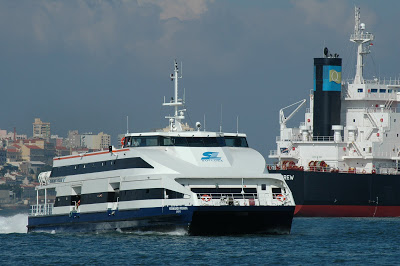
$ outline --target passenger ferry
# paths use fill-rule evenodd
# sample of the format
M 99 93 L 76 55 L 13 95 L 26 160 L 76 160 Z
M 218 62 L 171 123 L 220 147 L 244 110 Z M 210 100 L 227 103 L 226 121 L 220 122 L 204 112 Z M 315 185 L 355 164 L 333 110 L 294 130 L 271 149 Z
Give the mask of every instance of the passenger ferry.
M 265 166 L 265 161 L 261 154 L 247 146 L 246 134 L 201 131 L 201 124 L 197 121 L 195 130 L 185 129 L 183 122 L 185 109 L 183 100 L 178 98 L 178 78 L 183 78 L 179 74 L 178 65 L 175 59 L 174 72 L 170 77 L 174 82 L 174 96 L 171 101 L 163 104 L 174 108 L 175 112 L 173 116 L 167 116 L 169 123 L 169 130 L 162 132 L 128 133 L 122 138 L 120 150 L 110 146 L 108 150 L 97 152 L 54 158 L 52 171 L 39 174 L 40 185 L 36 188 L 38 196 L 44 194 L 45 204 L 37 203 L 32 206 L 28 221 L 28 232 L 39 231 L 76 231 L 80 232 L 109 230 L 136 231 L 171 231 L 182 229 L 192 235 L 214 235 L 260 233 L 290 233 L 295 204 L 290 190 L 281 174 L 269 174 Z M 46 203 L 49 190 L 55 190 L 55 204 Z

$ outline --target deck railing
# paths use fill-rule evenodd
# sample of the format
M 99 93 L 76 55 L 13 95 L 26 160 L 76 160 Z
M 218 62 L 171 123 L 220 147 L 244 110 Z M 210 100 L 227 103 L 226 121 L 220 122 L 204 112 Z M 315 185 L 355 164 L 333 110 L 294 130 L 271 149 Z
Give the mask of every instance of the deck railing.
M 221 206 L 259 206 L 260 204 L 259 197 L 258 199 L 257 193 L 197 193 L 197 197 L 202 205 Z
M 31 205 L 31 207 L 29 215 L 31 216 L 35 216 L 50 215 L 52 214 L 54 206 L 54 203 L 46 203 L 48 204 Z
M 310 172 L 328 172 L 343 173 L 366 174 L 373 174 L 396 175 L 400 175 L 400 165 L 398 169 L 398 167 L 377 167 L 376 169 L 368 170 L 368 171 L 362 168 L 350 168 L 346 170 L 330 167 L 313 166 L 305 167 L 299 167 L 295 166 L 289 167 L 282 167 L 278 165 L 272 164 L 267 164 L 267 169 L 272 171 L 281 170 L 307 171 Z

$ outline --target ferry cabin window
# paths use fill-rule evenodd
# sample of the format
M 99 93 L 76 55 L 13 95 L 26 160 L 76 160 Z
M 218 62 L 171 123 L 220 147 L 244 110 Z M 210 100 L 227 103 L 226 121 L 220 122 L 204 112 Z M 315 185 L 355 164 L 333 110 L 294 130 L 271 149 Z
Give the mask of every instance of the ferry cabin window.
M 248 147 L 247 141 L 245 137 L 230 136 L 220 137 L 175 137 L 153 136 L 142 136 L 140 137 L 130 136 L 126 138 L 126 143 L 128 147 L 134 147 L 157 146 L 170 146 L 209 147 L 222 147 L 226 146 L 233 147 Z
M 127 142 L 126 140 L 127 146 L 134 147 L 153 146 L 159 146 L 158 141 L 158 137 L 156 136 L 148 136 L 144 137 L 128 137 Z
M 225 140 L 226 146 L 231 147 L 248 147 L 248 145 L 247 141 L 245 137 L 237 137 L 225 136 Z
M 388 93 L 393 93 L 393 89 L 388 89 Z
M 165 137 L 161 137 L 161 141 L 160 145 L 163 146 L 172 146 L 174 145 L 171 138 L 167 137 L 169 138 Z
M 379 93 L 386 93 L 386 89 L 381 89 L 380 88 Z
M 361 89 L 360 87 L 358 90 L 358 93 L 362 93 L 363 91 L 362 87 Z
M 281 188 L 272 188 L 272 193 L 274 194 L 278 194 L 282 193 Z
M 172 142 L 172 145 L 177 146 L 189 146 L 185 137 L 173 137 L 171 138 Z
M 188 147 L 186 146 L 195 147 L 221 147 L 226 146 L 224 137 L 175 137 L 153 136 L 144 136 L 142 137 L 127 137 L 126 144 L 129 147 L 157 146 L 183 146 Z
M 371 89 L 371 93 L 377 93 L 378 91 L 378 89 Z

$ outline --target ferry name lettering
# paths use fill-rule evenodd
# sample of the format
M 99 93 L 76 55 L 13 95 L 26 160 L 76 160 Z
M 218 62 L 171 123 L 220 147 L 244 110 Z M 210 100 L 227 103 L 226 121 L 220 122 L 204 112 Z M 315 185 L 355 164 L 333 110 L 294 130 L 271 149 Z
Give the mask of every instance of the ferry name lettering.
M 172 211 L 176 211 L 176 213 L 181 213 L 183 209 L 184 210 L 188 210 L 188 208 L 186 207 L 169 207 L 169 210 Z
M 188 207 L 184 207 L 180 206 L 182 207 L 169 207 L 169 210 L 188 210 Z

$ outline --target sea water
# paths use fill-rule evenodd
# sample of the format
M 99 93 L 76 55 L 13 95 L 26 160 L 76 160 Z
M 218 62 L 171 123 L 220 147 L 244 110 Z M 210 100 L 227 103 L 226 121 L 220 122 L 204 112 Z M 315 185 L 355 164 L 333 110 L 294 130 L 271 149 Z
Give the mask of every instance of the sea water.
M 82 234 L 58 233 L 26 233 L 27 214 L 14 214 L 7 216 L 0 216 L 0 265 L 100 265 L 125 265 L 129 264 L 174 265 L 206 265 L 277 264 L 281 265 L 334 264 L 375 264 L 382 264 L 391 265 L 400 263 L 400 218 L 297 218 L 293 220 L 292 232 L 288 235 L 261 236 L 257 235 L 212 237 L 189 236 L 180 231 L 170 233 L 142 232 L 135 232 L 129 233 L 118 231 L 103 233 L 86 233 Z

